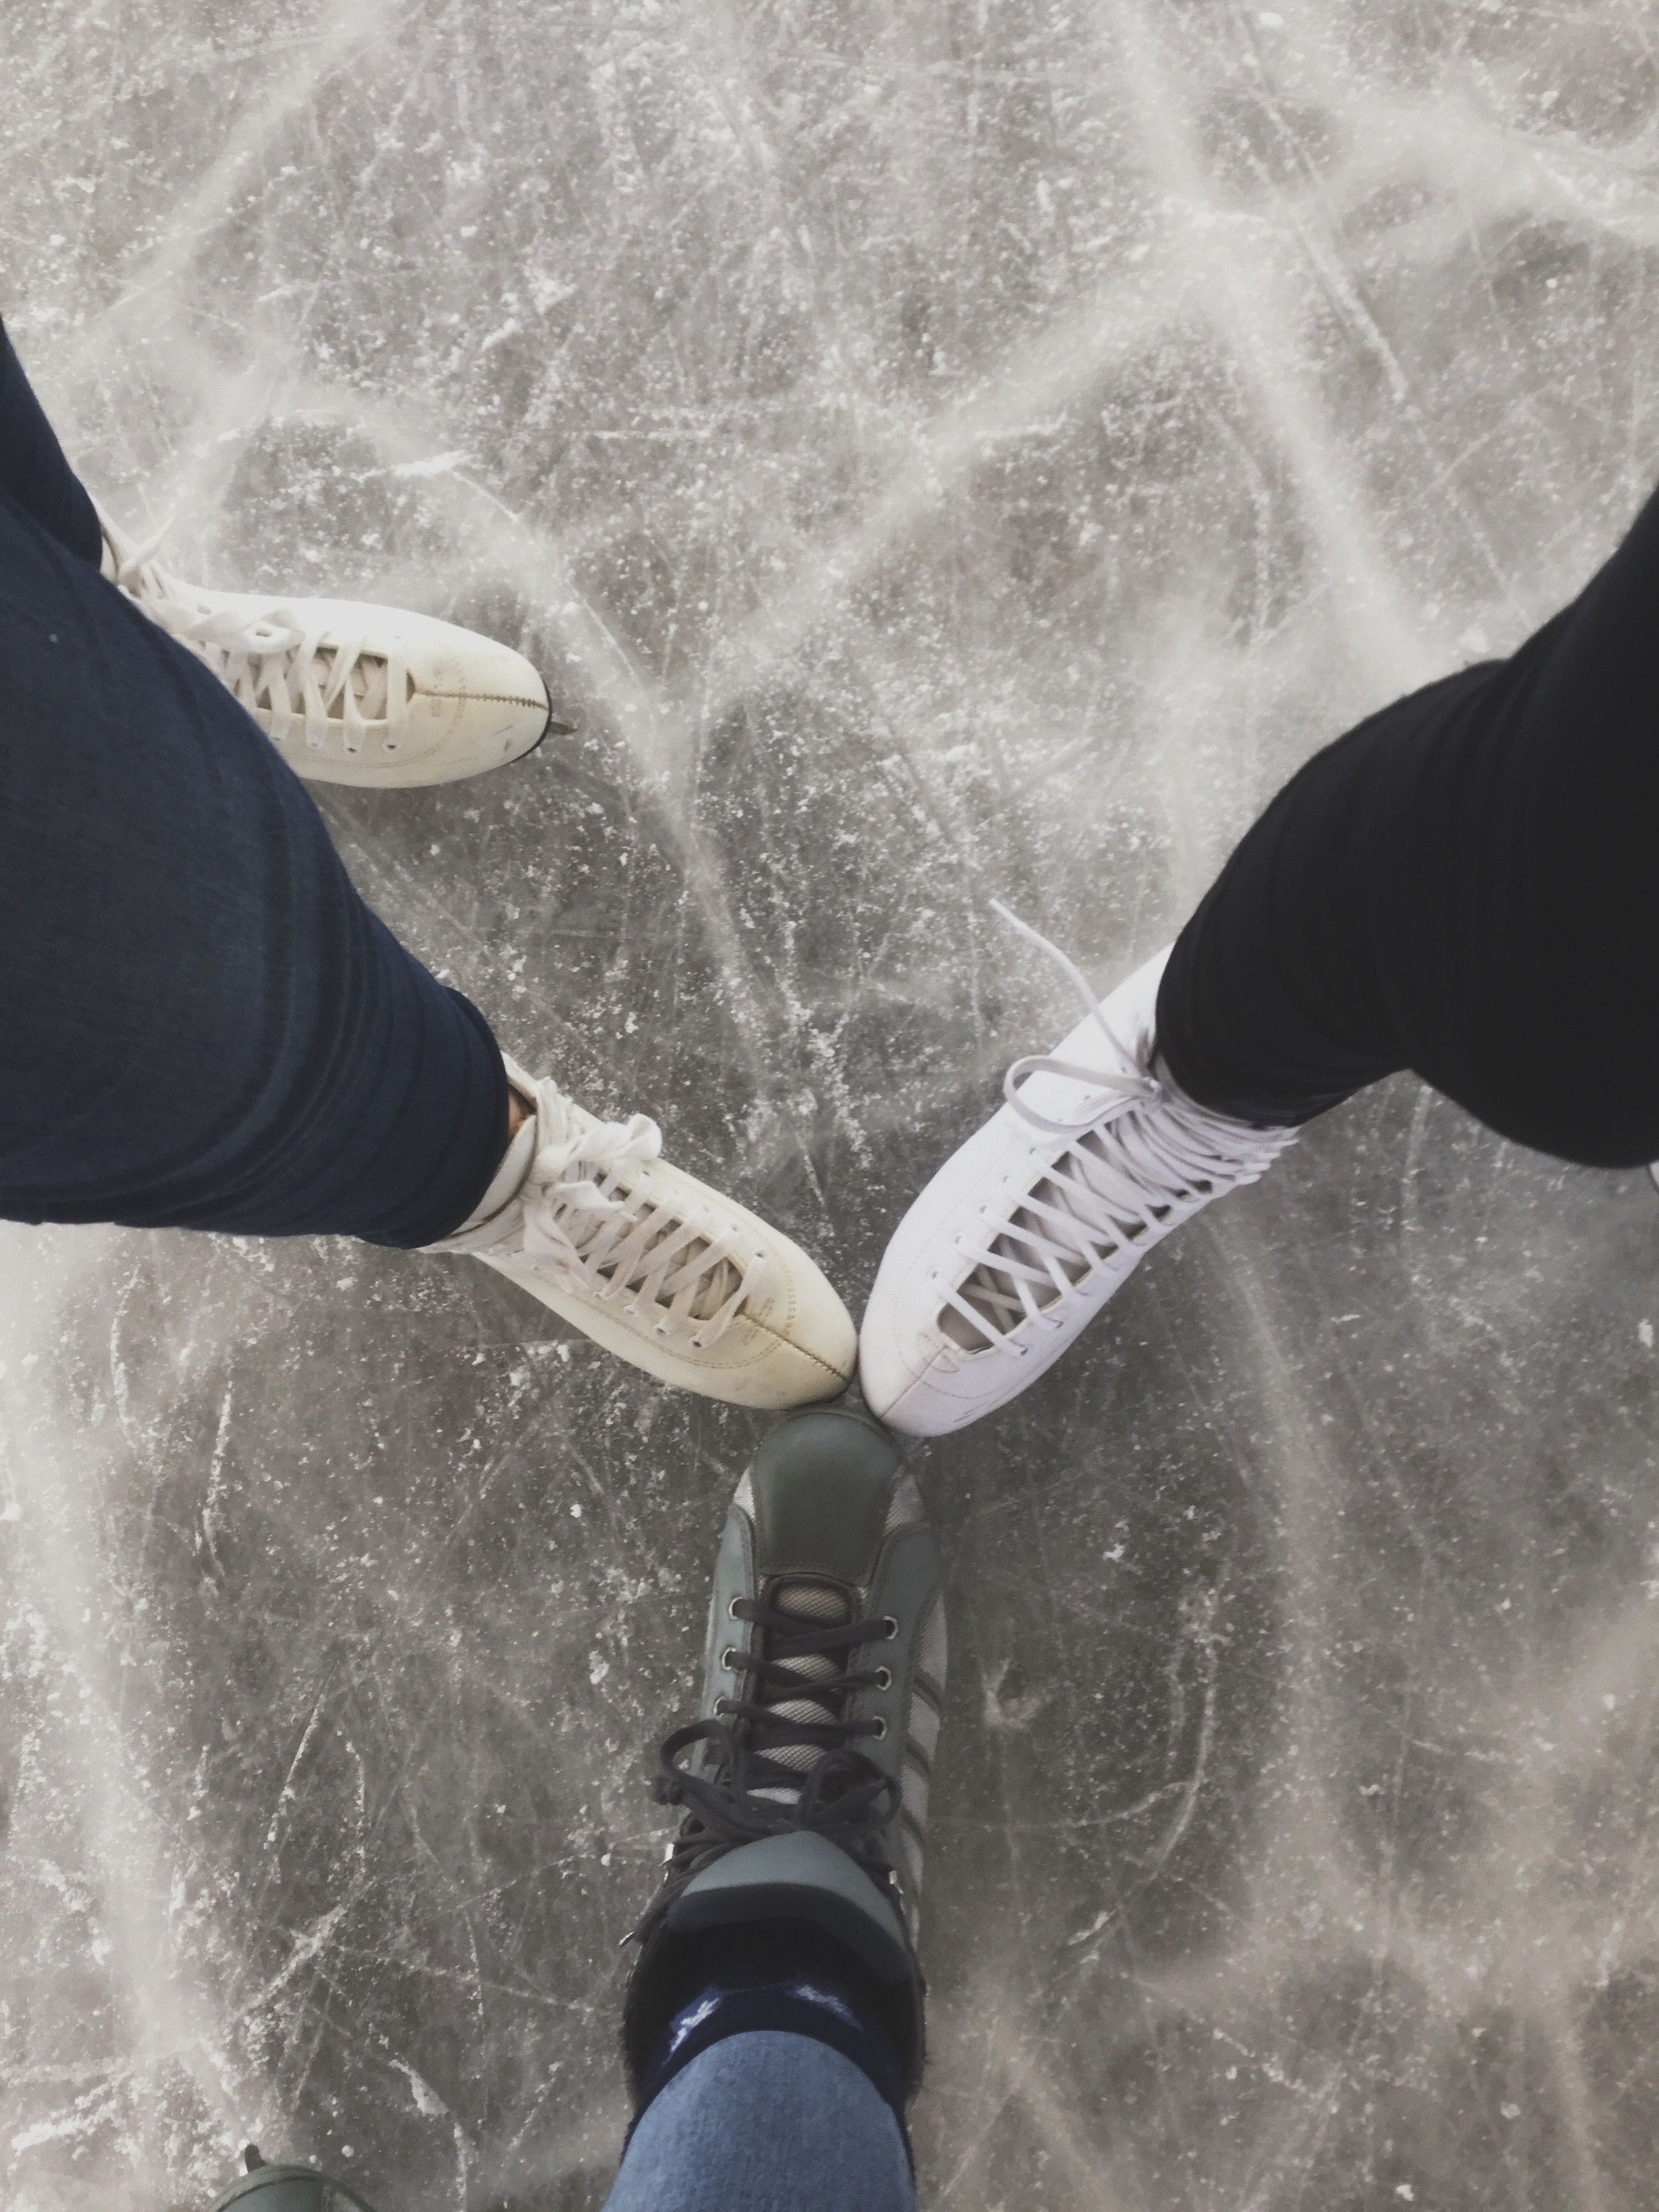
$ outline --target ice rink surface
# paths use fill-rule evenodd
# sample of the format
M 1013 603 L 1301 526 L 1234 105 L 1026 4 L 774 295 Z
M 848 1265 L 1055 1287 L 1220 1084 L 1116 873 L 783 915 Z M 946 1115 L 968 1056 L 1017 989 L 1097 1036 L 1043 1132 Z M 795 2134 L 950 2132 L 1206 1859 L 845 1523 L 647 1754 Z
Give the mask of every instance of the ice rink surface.
M 1518 641 L 1592 572 L 1659 474 L 1659 22 L 1644 0 L 8 0 L 0 102 L 0 306 L 78 465 L 115 513 L 203 582 L 400 600 L 521 644 L 582 726 L 515 771 L 449 790 L 321 799 L 365 894 L 527 1059 L 603 1111 L 658 1115 L 672 1154 L 789 1227 L 857 1305 L 908 1196 L 1074 1012 L 1058 977 L 987 910 L 1000 896 L 1107 984 L 1170 935 L 1264 797 L 1316 746 L 1401 690 Z M 926 1905 L 934 2059 L 916 2119 L 925 2205 L 980 2212 L 1632 2212 L 1653 2206 L 1659 2131 L 1659 1201 L 1646 1181 L 1526 1157 L 1404 1078 L 1320 1122 L 1280 1170 L 1160 1249 L 1066 1362 L 1012 1408 L 918 1459 L 948 1551 L 954 1654 Z M 0 1246 L 0 2197 L 9 2212 L 197 2212 L 246 2139 L 337 2166 L 390 2212 L 586 2212 L 603 2201 L 625 2115 L 613 2045 L 625 1932 L 651 1891 L 664 1831 L 646 1786 L 656 1740 L 692 1707 L 706 1571 L 726 1497 L 763 1421 L 653 1388 L 477 1267 L 348 1245 L 6 1226 Z

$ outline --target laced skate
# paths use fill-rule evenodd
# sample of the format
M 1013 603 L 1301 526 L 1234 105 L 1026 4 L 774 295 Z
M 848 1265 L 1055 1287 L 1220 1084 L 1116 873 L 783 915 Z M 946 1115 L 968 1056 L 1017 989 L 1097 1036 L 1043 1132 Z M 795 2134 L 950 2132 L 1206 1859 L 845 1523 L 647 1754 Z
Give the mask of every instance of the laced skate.
M 599 1121 L 548 1080 L 536 1081 L 509 1060 L 509 1079 L 532 1114 L 520 1130 L 477 1218 L 428 1250 L 470 1253 L 505 1274 L 599 1342 L 661 1378 L 712 1396 L 755 1406 L 787 1407 L 834 1395 L 849 1381 L 856 1352 L 853 1327 L 842 1304 L 814 1263 L 788 1239 L 732 1200 L 663 1161 L 658 1125 L 641 1115 L 623 1123 Z
M 1020 1059 L 1006 1072 L 1004 1107 L 941 1168 L 900 1224 L 884 1255 L 860 1333 L 860 1370 L 866 1397 L 881 1416 L 911 1434 L 943 1434 L 1006 1402 L 1047 1370 L 1153 1245 L 1224 1192 L 1257 1180 L 1296 1137 L 1294 1129 L 1255 1127 L 1194 1103 L 1158 1072 L 1153 1019 L 1167 947 L 1101 1003 L 1066 954 L 999 905 L 996 910 L 1060 966 L 1088 1011 L 1053 1054 Z
M 861 1743 L 884 1732 L 878 1718 L 853 1717 L 853 1700 L 890 1680 L 890 1668 L 866 1664 L 864 1648 L 890 1640 L 886 1620 L 854 1618 L 854 1607 L 844 1595 L 812 1581 L 781 1580 L 766 1604 L 752 1595 L 732 1599 L 727 1617 L 752 1631 L 751 1648 L 726 1647 L 726 1663 L 744 1686 L 736 1697 L 720 1696 L 713 1716 L 675 1731 L 663 1744 L 656 1786 L 658 1802 L 685 1808 L 685 1818 L 669 1850 L 665 1892 L 652 1908 L 658 1916 L 696 1874 L 743 1844 L 805 1827 L 826 1837 L 862 1863 L 873 1854 L 884 1887 L 888 1880 L 879 1844 L 901 1802 L 900 1785 L 868 1757 Z
M 321 2172 L 313 2166 L 267 2162 L 256 2145 L 249 2144 L 242 2153 L 243 2172 L 216 2197 L 210 2212 L 374 2212 L 368 2200 L 356 2187 Z
M 103 573 L 156 623 L 199 659 L 247 710 L 298 774 L 311 779 L 363 785 L 409 786 L 451 781 L 523 757 L 553 727 L 545 687 L 523 657 L 494 641 L 412 612 L 362 604 L 215 592 L 181 580 L 155 558 L 158 540 L 136 544 L 100 514 L 105 547 Z
M 654 1789 L 659 1802 L 682 1808 L 658 1892 L 632 1936 L 640 1948 L 625 2008 L 624 2041 L 633 2074 L 653 2046 L 675 1989 L 677 1953 L 707 1930 L 783 1919 L 814 1927 L 854 1952 L 873 1978 L 912 2088 L 921 2063 L 921 1991 L 915 1956 L 930 1780 L 942 1720 L 947 1650 L 939 1550 L 894 1441 L 860 1412 L 841 1406 L 799 1413 L 768 1436 L 738 1485 L 717 1559 L 708 1613 L 701 1717 L 665 1740 Z

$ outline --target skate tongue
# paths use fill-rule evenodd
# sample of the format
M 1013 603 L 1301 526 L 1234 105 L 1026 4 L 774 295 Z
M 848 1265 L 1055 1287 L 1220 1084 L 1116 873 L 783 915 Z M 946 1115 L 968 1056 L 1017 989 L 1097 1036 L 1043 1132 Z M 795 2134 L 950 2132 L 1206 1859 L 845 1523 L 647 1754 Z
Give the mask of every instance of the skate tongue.
M 770 1601 L 775 1609 L 796 1615 L 805 1623 L 826 1626 L 843 1624 L 850 1616 L 848 1605 L 842 1593 L 822 1583 L 802 1581 L 779 1582 L 771 1592 Z M 827 1664 L 816 1656 L 794 1664 Z
M 841 1625 L 852 1616 L 846 1596 L 823 1583 L 792 1579 L 775 1583 L 768 1600 L 774 1610 L 799 1618 L 803 1627 Z M 764 1699 L 775 1718 L 817 1725 L 833 1724 L 840 1717 L 831 1702 L 773 1687 Z M 845 1660 L 832 1655 L 810 1653 L 774 1662 L 806 1692 L 811 1685 L 833 1677 L 842 1670 Z M 778 1765 L 805 1774 L 824 1757 L 824 1747 L 816 1742 L 791 1743 L 787 1741 L 766 1743 L 766 1756 Z M 784 1802 L 791 1802 L 799 1793 L 784 1788 L 769 1788 L 758 1793 Z

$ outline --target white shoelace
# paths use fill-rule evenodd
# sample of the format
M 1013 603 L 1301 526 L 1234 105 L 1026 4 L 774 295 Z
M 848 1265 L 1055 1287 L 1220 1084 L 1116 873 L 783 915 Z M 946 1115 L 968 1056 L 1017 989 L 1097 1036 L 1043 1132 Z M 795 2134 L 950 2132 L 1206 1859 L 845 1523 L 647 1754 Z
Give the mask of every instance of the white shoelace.
M 587 1295 L 607 1303 L 618 1299 L 629 1316 L 650 1313 L 658 1334 L 690 1336 L 690 1349 L 702 1351 L 719 1341 L 764 1279 L 765 1256 L 743 1246 L 738 1231 L 686 1219 L 668 1197 L 652 1197 L 637 1172 L 661 1155 L 661 1131 L 648 1117 L 636 1115 L 626 1124 L 601 1122 L 584 1114 L 549 1080 L 537 1085 L 538 1145 L 522 1190 L 501 1215 L 446 1240 L 444 1249 L 517 1253 L 548 1268 Z
M 1156 1076 L 1113 1031 L 1085 978 L 1063 951 L 995 901 L 995 910 L 1049 957 L 1070 981 L 1108 1046 L 1107 1066 L 1097 1069 L 1039 1055 L 1015 1061 L 1004 1081 L 1007 1103 L 1042 1137 L 1059 1144 L 1040 1149 L 1030 1186 L 1012 1195 L 1002 1218 L 986 1221 L 977 1238 L 957 1241 L 970 1271 L 957 1288 L 943 1288 L 946 1332 L 964 1352 L 993 1348 L 1024 1353 L 1016 1334 L 1027 1326 L 1063 1330 L 1068 1321 L 1060 1310 L 1101 1266 L 1228 1188 L 1255 1181 L 1297 1136 L 1295 1129 L 1258 1129 L 1198 1105 Z M 1057 1121 L 1036 1111 L 1018 1088 L 1027 1077 L 1045 1073 L 1091 1085 L 1096 1092 L 1076 1118 Z
M 193 652 L 251 712 L 269 714 L 272 740 L 283 742 L 297 722 L 308 750 L 322 750 L 332 732 L 349 756 L 359 753 L 371 725 L 384 724 L 386 750 L 396 750 L 407 733 L 408 672 L 398 652 L 370 652 L 364 639 L 325 632 L 277 601 L 252 612 L 216 609 L 206 597 L 161 567 L 153 557 L 159 538 L 135 547 L 100 516 L 115 568 L 114 581 L 161 627 Z

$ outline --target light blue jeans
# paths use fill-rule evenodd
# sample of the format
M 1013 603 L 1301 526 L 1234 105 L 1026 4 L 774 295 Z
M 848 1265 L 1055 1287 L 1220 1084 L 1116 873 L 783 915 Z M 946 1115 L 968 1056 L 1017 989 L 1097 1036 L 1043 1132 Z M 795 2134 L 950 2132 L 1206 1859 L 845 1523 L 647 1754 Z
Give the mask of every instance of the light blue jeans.
M 653 2101 L 634 2134 L 605 2212 L 915 2212 L 916 2197 L 903 2142 L 894 2115 L 868 2079 L 848 2058 L 810 2038 L 786 2033 L 753 2032 L 730 2037 L 698 2055 Z

